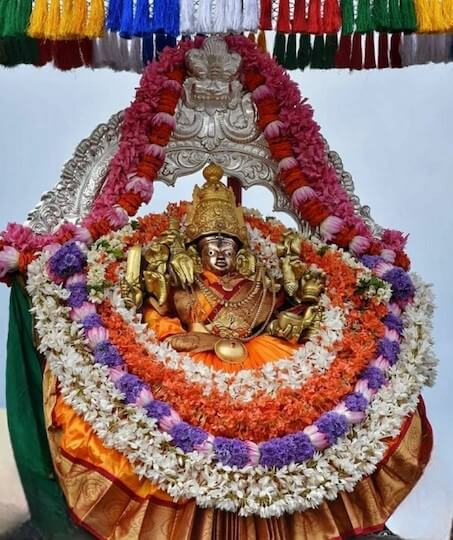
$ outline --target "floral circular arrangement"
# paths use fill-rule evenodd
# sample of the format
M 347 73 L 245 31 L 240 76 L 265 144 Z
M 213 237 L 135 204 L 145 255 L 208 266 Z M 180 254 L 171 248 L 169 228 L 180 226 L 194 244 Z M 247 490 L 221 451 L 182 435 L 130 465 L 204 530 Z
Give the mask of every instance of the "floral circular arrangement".
M 94 244 L 71 240 L 61 245 L 51 245 L 29 266 L 28 281 L 41 351 L 45 353 L 66 401 L 90 424 L 105 445 L 124 453 L 138 473 L 157 484 L 175 498 L 195 498 L 198 505 L 238 511 L 242 515 L 257 514 L 265 518 L 316 506 L 325 499 L 334 499 L 339 491 L 351 489 L 363 476 L 370 474 L 385 454 L 384 438 L 396 436 L 406 415 L 415 410 L 422 385 L 432 383 L 434 360 L 429 336 L 432 301 L 428 287 L 378 256 L 365 256 L 358 260 L 334 245 L 329 246 L 314 238 L 302 240 L 301 260 L 323 270 L 327 276 L 326 292 L 321 299 L 326 314 L 320 331 L 288 358 L 253 369 L 228 373 L 208 367 L 163 343 L 141 322 L 141 315 L 124 307 L 119 286 L 129 247 L 138 243 L 144 246 L 168 226 L 166 214 L 145 217 L 99 238 Z M 246 218 L 251 248 L 276 278 L 279 271 L 276 246 L 286 229 L 279 223 L 248 211 Z M 168 209 L 184 224 L 185 205 Z

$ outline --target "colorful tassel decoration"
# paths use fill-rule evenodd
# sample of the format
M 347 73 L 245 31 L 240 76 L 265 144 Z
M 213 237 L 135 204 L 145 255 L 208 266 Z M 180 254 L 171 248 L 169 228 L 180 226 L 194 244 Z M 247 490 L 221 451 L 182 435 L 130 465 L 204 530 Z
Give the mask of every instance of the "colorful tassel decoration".
M 325 52 L 325 46 L 324 37 L 321 33 L 314 36 L 314 41 L 312 53 L 310 67 L 313 69 L 323 69 L 325 66 L 325 60 L 324 56 Z
M 375 32 L 371 31 L 366 34 L 365 43 L 365 52 L 364 69 L 372 69 L 376 68 L 375 48 L 374 33 Z
M 298 68 L 297 51 L 297 38 L 296 34 L 292 33 L 288 35 L 287 47 L 284 66 L 289 70 L 294 70 Z
M 403 28 L 401 16 L 400 5 L 400 0 L 389 0 L 389 26 L 392 31 L 396 32 L 400 32 Z
M 324 52 L 325 59 L 325 63 L 324 68 L 329 69 L 335 67 L 335 58 L 338 46 L 338 34 L 335 32 L 326 35 L 325 44 L 325 54 Z
M 325 0 L 324 4 L 323 13 L 323 20 L 322 24 L 324 33 L 330 34 L 339 31 L 341 27 L 341 12 L 340 7 L 337 0 Z
M 104 0 L 91 0 L 89 13 L 84 33 L 87 37 L 92 38 L 101 37 L 104 33 L 104 23 L 105 13 Z
M 120 36 L 124 39 L 130 39 L 133 34 L 133 19 L 134 21 L 133 12 L 133 0 L 123 0 L 120 21 Z
M 342 36 L 344 36 L 352 34 L 354 30 L 354 7 L 353 0 L 341 0 L 341 5 L 342 27 Z M 341 43 L 340 46 L 341 49 Z
M 71 37 L 72 25 L 72 18 L 73 14 L 72 5 L 72 0 L 63 0 L 62 5 L 62 9 L 60 19 L 59 35 L 59 39 L 66 39 Z
M 160 53 L 162 52 L 167 43 L 166 35 L 165 34 L 161 32 L 162 33 L 157 33 L 155 36 L 155 44 L 156 58 L 159 58 Z
M 83 37 L 84 28 L 86 27 L 87 19 L 87 5 L 86 0 L 72 0 L 72 4 L 70 26 L 68 31 L 69 35 L 75 38 Z M 76 64 L 81 58 L 80 51 L 76 52 L 74 48 L 72 52 L 74 61 Z
M 82 38 L 79 43 L 80 52 L 83 63 L 86 67 L 93 67 L 93 40 L 86 38 Z
M 117 32 L 120 30 L 120 26 L 122 7 L 122 0 L 109 0 L 107 15 L 106 22 L 106 28 L 112 32 Z
M 251 32 L 250 31 L 247 37 L 247 39 L 251 41 L 252 43 L 256 43 L 256 37 L 255 33 Z
M 18 6 L 17 0 L 0 0 L 0 37 L 14 37 L 18 34 L 17 27 L 17 18 L 16 14 Z M 10 46 L 15 47 L 15 45 L 13 44 Z
M 341 69 L 349 68 L 350 64 L 352 44 L 352 34 L 342 34 L 340 39 L 340 43 L 335 58 L 335 67 Z
M 272 0 L 260 0 L 260 14 L 259 25 L 260 29 L 265 30 L 272 30 Z
M 59 39 L 60 15 L 60 0 L 51 0 L 45 24 L 44 33 L 45 38 L 53 40 Z
M 180 5 L 179 0 L 167 0 L 166 4 L 167 6 L 167 17 L 166 21 L 165 30 L 168 35 L 172 37 L 177 37 L 180 32 Z M 154 2 L 154 7 L 156 4 L 156 0 Z
M 52 62 L 52 43 L 48 40 L 35 40 L 38 44 L 38 58 L 35 66 L 40 67 Z
M 28 35 L 32 37 L 39 38 L 44 37 L 45 23 L 47 16 L 47 6 L 48 8 L 47 0 L 36 0 L 34 5 L 30 19 L 28 30 Z
M 400 53 L 401 37 L 401 33 L 397 32 L 396 33 L 392 33 L 391 37 L 390 48 L 390 63 L 392 68 L 402 68 L 402 61 Z
M 388 4 L 388 0 L 373 0 L 373 17 L 374 21 L 375 29 L 379 31 L 388 31 L 390 23 L 389 20 Z
M 356 21 L 356 31 L 362 33 L 366 33 L 374 30 L 374 23 L 372 15 L 372 9 L 370 0 L 358 0 L 357 16 Z
M 387 32 L 380 32 L 379 37 L 378 60 L 378 68 L 380 69 L 389 68 L 389 61 L 388 40 L 388 36 Z
M 258 33 L 257 40 L 257 44 L 259 49 L 263 52 L 267 52 L 267 46 L 266 39 L 266 35 L 264 30 L 260 30 Z
M 300 36 L 298 56 L 298 65 L 301 70 L 303 70 L 310 65 L 311 59 L 311 52 L 312 54 L 311 45 L 311 35 L 303 32 Z
M 401 0 L 401 21 L 402 27 L 406 32 L 410 32 L 415 31 L 417 26 L 417 22 L 415 10 L 414 0 Z
M 274 47 L 273 52 L 273 56 L 280 65 L 283 65 L 285 61 L 286 45 L 286 38 L 285 34 L 277 32 L 275 36 Z
M 143 69 L 142 54 L 142 39 L 138 37 L 134 37 L 131 41 L 130 58 L 130 66 L 131 70 L 137 73 L 141 73 Z
M 143 65 L 145 66 L 149 63 L 153 61 L 154 57 L 154 36 L 149 34 L 143 37 L 142 50 L 142 55 Z
M 320 0 L 310 0 L 308 8 L 308 13 L 306 29 L 307 32 L 313 34 L 318 34 L 322 32 L 321 17 L 321 4 Z
M 291 32 L 290 14 L 289 9 L 289 0 L 280 0 L 278 13 L 277 24 L 276 28 L 278 32 L 283 33 L 287 33 Z
M 243 0 L 242 26 L 244 30 L 256 31 L 258 29 L 259 9 L 258 11 L 259 5 L 258 7 L 259 0 Z
M 0 64 L 2 64 L 1 56 L 2 52 L 6 55 L 4 44 L 1 40 L 3 38 L 7 37 L 5 21 L 6 21 L 6 12 L 8 8 L 8 5 L 7 0 L 0 0 L 0 56 Z
M 194 6 L 191 0 L 180 0 L 180 28 L 182 34 L 190 34 L 194 29 Z
M 306 27 L 306 0 L 295 0 L 294 5 L 294 11 L 292 25 L 292 32 L 297 33 L 305 31 Z
M 362 43 L 362 34 L 355 32 L 353 36 L 351 57 L 350 68 L 353 70 L 361 70 L 363 67 Z

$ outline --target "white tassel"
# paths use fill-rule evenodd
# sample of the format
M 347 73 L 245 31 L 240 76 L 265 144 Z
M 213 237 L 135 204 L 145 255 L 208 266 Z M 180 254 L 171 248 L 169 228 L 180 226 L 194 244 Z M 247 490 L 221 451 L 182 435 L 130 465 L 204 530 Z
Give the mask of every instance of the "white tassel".
M 196 31 L 200 33 L 207 33 L 211 32 L 211 0 L 199 0 L 199 3 L 194 26 Z
M 190 34 L 194 33 L 194 13 L 196 6 L 194 0 L 180 0 L 180 24 L 181 34 Z
M 230 0 L 229 5 L 225 13 L 226 17 L 226 26 L 228 31 L 236 32 L 240 32 L 243 30 L 242 9 L 242 0 Z
M 215 0 L 215 5 L 213 10 L 212 27 L 212 32 L 219 33 L 226 33 L 227 29 L 225 25 L 226 19 L 225 20 L 226 13 L 228 9 L 228 0 Z
M 93 40 L 93 68 L 98 68 L 105 67 L 107 64 L 105 56 L 105 43 L 106 37 L 102 38 L 97 38 Z
M 414 64 L 426 64 L 430 62 L 432 56 L 431 51 L 431 35 L 427 34 L 417 34 L 417 46 L 415 58 L 414 60 Z
M 131 59 L 129 49 L 129 44 L 130 40 L 119 37 L 119 69 L 123 71 L 131 71 Z
M 243 0 L 243 29 L 255 32 L 258 28 L 259 22 L 259 5 L 257 0 Z
M 447 37 L 446 33 L 442 33 L 433 35 L 433 62 L 438 63 L 445 63 L 449 61 L 449 51 Z
M 410 34 L 403 34 L 403 38 L 400 50 L 401 57 L 403 66 L 409 66 L 413 65 L 415 60 L 416 48 L 417 42 L 415 32 Z
M 140 74 L 143 70 L 142 51 L 142 39 L 138 37 L 134 37 L 131 41 L 130 54 L 130 64 L 131 70 L 135 72 Z
M 118 46 L 118 38 L 117 33 L 113 32 L 108 32 L 105 36 L 103 44 L 104 56 L 106 64 L 114 69 L 118 69 L 118 53 L 119 55 Z

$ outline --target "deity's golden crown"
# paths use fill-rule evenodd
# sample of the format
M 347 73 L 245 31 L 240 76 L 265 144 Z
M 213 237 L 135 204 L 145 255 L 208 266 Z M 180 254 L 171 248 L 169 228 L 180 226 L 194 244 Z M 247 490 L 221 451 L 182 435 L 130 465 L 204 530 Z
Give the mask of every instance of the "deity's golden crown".
M 223 169 L 218 165 L 211 163 L 202 171 L 206 181 L 202 187 L 194 186 L 193 199 L 187 214 L 188 224 L 186 231 L 187 241 L 192 242 L 204 236 L 215 234 L 220 234 L 236 238 L 243 244 L 247 244 L 247 232 L 244 220 L 242 209 L 236 206 L 235 196 L 231 188 L 227 188 L 221 181 L 223 174 Z

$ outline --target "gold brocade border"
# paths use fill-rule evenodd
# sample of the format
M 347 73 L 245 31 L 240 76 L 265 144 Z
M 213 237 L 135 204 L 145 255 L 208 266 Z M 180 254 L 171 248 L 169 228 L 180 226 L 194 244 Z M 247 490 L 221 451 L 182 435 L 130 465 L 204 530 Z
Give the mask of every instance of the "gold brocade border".
M 69 427 L 56 424 L 53 414 L 57 399 L 55 379 L 47 367 L 44 374 L 44 406 L 49 443 L 56 472 L 74 520 L 96 538 L 104 540 L 282 540 L 340 540 L 356 535 L 381 530 L 389 517 L 414 486 L 428 462 L 432 446 L 432 432 L 421 400 L 417 412 L 406 421 L 399 438 L 389 442 L 389 451 L 375 473 L 359 482 L 352 493 L 343 492 L 333 501 L 323 503 L 319 508 L 278 518 L 240 517 L 234 513 L 197 507 L 193 501 L 174 502 L 165 494 L 148 482 L 145 486 L 136 479 L 123 481 L 124 468 L 114 474 L 104 464 L 101 468 L 84 448 L 82 461 L 74 447 L 69 451 L 60 444 Z M 89 438 L 101 443 L 92 432 Z M 105 453 L 116 452 L 102 447 Z

